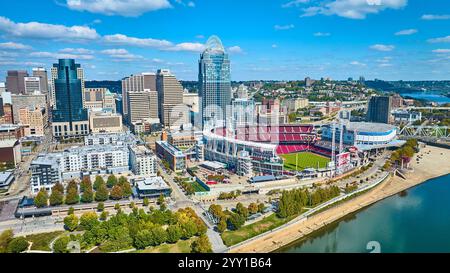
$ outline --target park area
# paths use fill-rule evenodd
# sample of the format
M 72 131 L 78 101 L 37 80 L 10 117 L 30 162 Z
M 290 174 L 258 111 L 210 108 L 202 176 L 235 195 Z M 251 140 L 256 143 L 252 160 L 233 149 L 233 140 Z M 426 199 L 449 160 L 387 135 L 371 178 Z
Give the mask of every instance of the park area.
M 309 152 L 301 152 L 299 153 L 286 154 L 281 156 L 284 161 L 284 165 L 285 169 L 290 170 L 296 170 L 300 171 L 309 168 L 315 168 L 313 169 L 321 168 L 325 168 L 330 160 L 329 158 Z

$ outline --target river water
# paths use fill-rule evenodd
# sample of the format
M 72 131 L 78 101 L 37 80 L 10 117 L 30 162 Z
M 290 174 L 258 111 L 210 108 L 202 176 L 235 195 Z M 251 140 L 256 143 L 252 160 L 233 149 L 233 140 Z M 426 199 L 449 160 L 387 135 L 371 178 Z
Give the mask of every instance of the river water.
M 399 194 L 380 201 L 360 211 L 346 217 L 302 239 L 282 248 L 277 252 L 296 253 L 365 253 L 376 251 L 387 253 L 446 252 L 450 252 L 450 174 L 426 182 Z

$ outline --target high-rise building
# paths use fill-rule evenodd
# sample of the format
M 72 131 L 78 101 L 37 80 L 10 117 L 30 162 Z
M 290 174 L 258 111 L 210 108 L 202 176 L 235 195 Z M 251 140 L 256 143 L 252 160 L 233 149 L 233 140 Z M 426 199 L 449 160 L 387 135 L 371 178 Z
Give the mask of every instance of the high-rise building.
M 141 120 L 147 120 L 149 119 L 154 120 L 154 123 L 159 123 L 158 112 L 158 96 L 156 91 L 147 90 L 143 91 L 131 91 L 127 92 L 127 102 L 128 116 L 127 114 L 129 124 Z
M 367 121 L 371 122 L 382 123 L 389 123 L 391 119 L 391 113 L 392 97 L 388 96 L 374 96 L 370 98 L 367 114 Z
M 19 122 L 19 113 L 20 109 L 25 108 L 35 109 L 36 108 L 45 108 L 45 110 L 48 114 L 48 109 L 45 95 L 40 93 L 31 93 L 29 94 L 12 95 L 11 97 L 11 101 L 13 108 L 13 114 L 15 123 Z
M 101 108 L 107 109 L 112 111 L 114 112 L 116 111 L 116 107 L 114 95 L 106 88 L 85 88 L 84 95 L 84 108 L 88 109 Z
M 60 59 L 58 64 L 54 64 L 52 71 L 57 72 L 57 77 L 53 80 L 55 89 L 55 103 L 52 116 L 52 120 L 53 136 L 60 138 L 87 135 L 89 131 L 89 123 L 87 114 L 87 110 L 83 108 L 82 79 L 78 78 L 83 75 L 80 74 L 81 69 L 80 64 L 76 64 L 74 59 Z
M 169 70 L 165 69 L 161 69 L 157 71 L 156 80 L 156 86 L 158 93 L 158 104 L 160 121 L 164 126 L 168 127 L 181 125 L 188 122 L 188 110 L 183 108 L 183 90 L 182 86 L 175 77 Z
M 24 78 L 25 94 L 31 94 L 35 92 L 41 92 L 41 81 L 39 77 L 26 77 Z
M 7 71 L 6 83 L 6 87 L 7 91 L 12 93 L 13 94 L 24 94 L 25 92 L 25 77 L 29 77 L 27 71 L 23 71 L 11 70 L 12 71 Z
M 231 91 L 230 68 L 230 61 L 228 55 L 226 53 L 221 41 L 217 36 L 211 36 L 207 41 L 205 51 L 201 54 L 199 62 L 199 73 L 198 77 L 199 89 L 199 93 L 201 104 L 201 112 L 202 126 L 204 126 L 211 121 L 215 119 L 217 125 L 221 123 L 224 124 L 227 117 L 227 108 L 231 103 Z
M 0 95 L 4 92 L 6 92 L 6 86 L 5 82 L 0 82 Z
M 47 70 L 44 68 L 42 67 L 32 68 L 33 76 L 34 77 L 39 77 L 40 79 L 40 88 L 41 92 L 47 95 L 48 95 L 49 88 L 48 83 L 48 77 Z
M 128 115 L 128 111 L 127 104 L 128 104 L 127 97 L 127 92 L 140 92 L 146 90 L 156 91 L 156 77 L 155 73 L 143 73 L 139 75 L 132 75 L 123 79 L 122 82 L 122 95 L 123 111 L 123 115 Z

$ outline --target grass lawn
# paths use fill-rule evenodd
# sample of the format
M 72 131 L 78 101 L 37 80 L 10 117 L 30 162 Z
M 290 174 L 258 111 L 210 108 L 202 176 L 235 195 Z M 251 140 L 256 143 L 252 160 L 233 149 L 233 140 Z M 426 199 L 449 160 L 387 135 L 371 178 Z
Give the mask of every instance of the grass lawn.
M 191 238 L 187 240 L 179 240 L 177 243 L 173 244 L 164 244 L 154 247 L 150 247 L 143 250 L 136 251 L 136 253 L 190 253 L 191 249 L 191 244 L 194 239 L 195 238 Z
M 299 152 L 301 153 L 296 153 L 281 155 L 284 161 L 284 167 L 289 170 L 296 170 L 296 158 L 298 154 L 298 167 L 297 165 L 298 170 L 302 170 L 308 168 L 313 168 L 317 169 L 317 167 L 321 168 L 325 168 L 330 160 L 329 158 L 309 152 Z
M 63 233 L 65 232 L 63 231 L 57 231 L 53 232 L 36 234 L 29 235 L 25 237 L 27 241 L 33 242 L 31 249 L 32 250 L 50 251 L 51 250 L 49 245 L 52 240 Z
M 231 246 L 272 229 L 282 225 L 296 217 L 296 216 L 291 217 L 287 218 L 279 218 L 275 213 L 259 221 L 249 225 L 244 226 L 237 230 L 233 231 L 226 231 L 221 235 L 223 241 L 226 246 Z
M 208 190 L 206 189 L 200 184 L 196 181 L 195 181 L 193 182 L 192 183 L 193 188 L 194 186 L 195 192 L 205 192 Z

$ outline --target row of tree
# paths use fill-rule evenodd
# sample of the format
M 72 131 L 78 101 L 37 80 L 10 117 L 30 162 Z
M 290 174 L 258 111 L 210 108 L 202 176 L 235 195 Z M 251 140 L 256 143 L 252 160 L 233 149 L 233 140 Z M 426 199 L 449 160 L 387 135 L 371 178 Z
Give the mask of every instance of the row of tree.
M 119 209 L 116 214 L 105 220 L 99 220 L 96 212 L 88 212 L 84 214 L 79 218 L 73 214 L 67 216 L 64 220 L 66 228 L 71 231 L 78 230 L 84 232 L 80 240 L 82 247 L 99 246 L 101 250 L 109 252 L 121 250 L 133 247 L 139 249 L 143 249 L 150 246 L 156 246 L 165 243 L 175 243 L 180 239 L 185 240 L 197 236 L 201 236 L 205 234 L 207 230 L 206 226 L 203 222 L 191 208 L 180 209 L 175 213 L 164 208 L 157 210 L 151 208 L 148 214 L 142 209 L 134 207 L 132 213 L 126 214 Z M 203 246 L 204 237 L 196 247 Z M 209 249 L 203 249 L 203 252 L 208 252 L 212 249 L 209 245 Z
M 102 177 L 97 176 L 93 184 L 88 176 L 84 177 L 79 184 L 74 180 L 70 181 L 65 189 L 61 183 L 57 183 L 52 187 L 50 197 L 45 189 L 41 189 L 34 199 L 35 207 L 44 207 L 49 205 L 52 206 L 56 206 L 64 204 L 72 205 L 77 204 L 81 201 L 83 203 L 90 203 L 94 201 L 101 202 L 105 201 L 109 199 L 114 200 L 118 200 L 130 197 L 132 193 L 132 189 L 130 184 L 126 178 L 122 176 L 118 179 L 114 175 L 110 175 L 105 183 Z
M 265 207 L 263 203 L 252 203 L 246 208 L 242 203 L 238 202 L 234 211 L 233 212 L 226 210 L 224 211 L 220 205 L 214 204 L 210 205 L 209 212 L 218 220 L 217 229 L 221 234 L 228 229 L 232 230 L 236 230 L 243 226 L 249 215 L 263 212 Z
M 285 218 L 296 215 L 300 214 L 305 206 L 313 207 L 319 204 L 329 200 L 340 195 L 340 189 L 336 186 L 332 186 L 325 188 L 317 188 L 313 193 L 307 189 L 295 189 L 288 191 L 283 191 L 278 206 L 278 210 L 277 215 L 281 218 Z
M 241 196 L 241 191 L 237 190 L 238 191 L 232 191 L 227 193 L 225 192 L 221 192 L 219 195 L 218 199 L 221 200 L 232 199 L 236 199 L 240 194 Z
M 383 167 L 384 171 L 392 167 L 393 166 L 402 166 L 403 164 L 407 164 L 409 163 L 411 159 L 418 150 L 418 143 L 417 139 L 408 139 L 404 145 L 392 153 L 390 158 L 385 164 Z

